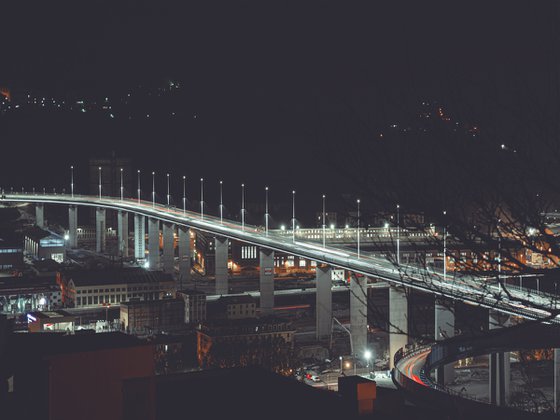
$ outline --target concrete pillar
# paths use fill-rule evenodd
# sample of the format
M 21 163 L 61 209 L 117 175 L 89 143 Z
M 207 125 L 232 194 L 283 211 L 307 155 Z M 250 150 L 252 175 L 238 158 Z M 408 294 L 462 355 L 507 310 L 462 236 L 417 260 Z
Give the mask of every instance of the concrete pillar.
M 553 367 L 554 371 L 553 370 L 554 378 L 554 412 L 559 414 L 560 410 L 560 349 L 554 348 L 554 363 Z
M 228 255 L 229 241 L 227 238 L 223 238 L 215 237 L 215 292 L 217 295 L 228 294 L 229 290 L 228 277 Z
M 350 330 L 352 338 L 354 355 L 363 359 L 364 353 L 368 346 L 367 339 L 367 307 L 368 303 L 367 294 L 367 277 L 354 275 L 350 278 Z
M 332 326 L 332 268 L 327 265 L 317 265 L 316 270 L 316 339 L 322 339 L 330 337 Z
M 134 217 L 134 255 L 136 259 L 144 259 L 145 257 L 146 246 L 145 241 L 145 218 L 143 215 L 135 214 Z
M 98 207 L 96 210 L 96 252 L 100 253 L 105 252 L 106 248 L 106 209 Z
M 389 344 L 390 369 L 394 367 L 394 355 L 398 350 L 408 344 L 408 300 L 405 291 L 400 287 L 391 286 L 389 289 Z
M 170 223 L 163 223 L 163 270 L 165 273 L 174 274 L 174 236 L 175 226 Z
M 119 209 L 118 214 L 118 246 L 119 256 L 124 257 L 128 257 L 129 251 L 129 246 L 128 242 L 129 236 L 129 224 L 128 213 Z
M 490 403 L 500 406 L 505 406 L 509 402 L 510 390 L 510 382 L 511 378 L 510 371 L 510 355 L 508 351 L 489 354 L 489 399 Z M 489 329 L 501 328 L 509 326 L 509 316 L 490 310 L 489 313 Z
M 45 228 L 44 213 L 44 204 L 40 203 L 36 203 L 35 205 L 36 221 L 36 225 L 41 228 Z
M 454 302 L 448 300 L 444 301 L 436 298 L 435 303 L 435 340 L 439 341 L 455 336 L 455 323 Z M 440 368 L 436 369 L 436 382 L 442 385 L 445 385 L 451 382 L 454 377 L 454 368 L 452 362 Z
M 148 261 L 150 270 L 160 270 L 160 241 L 159 220 L 154 218 L 148 218 Z
M 77 248 L 77 229 L 78 221 L 77 214 L 78 216 L 77 210 L 77 206 L 71 205 L 69 207 L 69 228 L 68 233 L 69 237 L 68 242 L 68 247 L 73 248 Z
M 260 275 L 259 279 L 260 291 L 260 311 L 261 315 L 265 315 L 272 314 L 274 306 L 274 251 L 262 248 L 260 248 Z
M 191 276 L 191 252 L 190 229 L 184 226 L 178 226 L 178 240 L 179 262 L 179 279 L 178 290 L 184 289 Z

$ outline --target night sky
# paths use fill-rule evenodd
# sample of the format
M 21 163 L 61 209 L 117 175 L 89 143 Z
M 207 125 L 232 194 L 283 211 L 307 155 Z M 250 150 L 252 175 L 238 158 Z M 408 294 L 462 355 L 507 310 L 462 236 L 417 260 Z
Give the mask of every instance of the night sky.
M 182 118 L 138 120 L 83 118 L 39 115 L 16 119 L 0 118 L 3 157 L 0 178 L 2 186 L 63 185 L 70 163 L 85 169 L 77 175 L 85 178 L 88 157 L 116 154 L 133 157 L 138 168 L 188 176 L 193 194 L 198 194 L 198 178 L 207 178 L 209 200 L 216 196 L 217 180 L 222 178 L 233 206 L 241 181 L 247 184 L 248 201 L 260 201 L 264 185 L 271 185 L 271 200 L 289 202 L 294 187 L 298 192 L 299 203 L 310 211 L 320 211 L 321 193 L 338 198 L 346 193 L 357 194 L 345 169 L 351 168 L 358 177 L 379 159 L 387 159 L 368 146 L 366 156 L 360 156 L 361 143 L 373 141 L 389 124 L 409 122 L 423 100 L 440 102 L 460 121 L 478 125 L 488 133 L 499 133 L 498 143 L 519 133 L 516 120 L 494 104 L 517 106 L 530 99 L 546 103 L 558 36 L 556 1 L 442 2 L 392 1 L 351 4 L 344 2 L 159 2 L 137 1 L 43 2 L 20 1 L 1 6 L 0 36 L 3 40 L 0 64 L 0 84 L 15 91 L 30 89 L 48 95 L 99 95 L 111 97 L 139 86 L 158 86 L 171 79 L 182 83 L 179 103 Z

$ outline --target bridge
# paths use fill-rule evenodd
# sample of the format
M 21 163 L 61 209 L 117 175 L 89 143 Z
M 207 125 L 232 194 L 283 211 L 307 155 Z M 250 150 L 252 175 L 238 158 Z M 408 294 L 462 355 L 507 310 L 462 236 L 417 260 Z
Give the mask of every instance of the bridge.
M 489 308 L 494 311 L 534 320 L 550 317 L 547 323 L 560 323 L 560 318 L 550 316 L 556 307 L 556 298 L 545 293 L 509 287 L 507 294 L 495 280 L 434 270 L 407 264 L 398 266 L 393 262 L 356 249 L 355 251 L 329 244 L 324 246 L 313 241 L 296 238 L 295 233 L 288 235 L 206 214 L 192 211 L 150 201 L 120 197 L 61 194 L 12 193 L 3 195 L 0 201 L 8 203 L 35 203 L 37 225 L 44 226 L 44 204 L 65 205 L 69 207 L 69 246 L 77 247 L 77 206 L 96 208 L 96 247 L 98 252 L 105 251 L 105 230 L 106 210 L 118 212 L 118 235 L 120 252 L 125 256 L 128 252 L 128 214 L 134 215 L 134 253 L 136 258 L 144 258 L 146 254 L 145 233 L 146 219 L 148 223 L 148 268 L 174 273 L 173 235 L 177 228 L 179 241 L 179 278 L 188 278 L 190 274 L 190 228 L 215 236 L 216 295 L 228 294 L 228 240 L 235 240 L 258 246 L 260 250 L 260 313 L 270 313 L 274 306 L 274 252 L 278 251 L 316 261 L 316 300 L 317 338 L 328 337 L 331 329 L 332 305 L 331 268 L 341 268 L 354 273 L 350 286 L 351 332 L 355 354 L 363 354 L 367 344 L 367 279 L 377 279 L 390 283 L 389 295 L 390 355 L 408 343 L 407 300 L 402 286 L 433 294 L 437 297 Z M 454 335 L 454 314 L 436 299 L 436 331 L 444 332 L 449 336 Z M 161 262 L 159 248 L 160 224 L 163 232 L 163 257 Z

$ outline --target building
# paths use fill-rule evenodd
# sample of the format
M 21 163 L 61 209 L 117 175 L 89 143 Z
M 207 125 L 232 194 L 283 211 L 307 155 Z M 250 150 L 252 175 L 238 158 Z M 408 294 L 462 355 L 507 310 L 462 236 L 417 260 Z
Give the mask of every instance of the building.
M 154 346 L 127 334 L 115 332 L 100 334 L 78 334 L 70 335 L 53 333 L 35 334 L 11 334 L 8 344 L 7 364 L 13 385 L 9 397 L 10 405 L 5 418 L 18 419 L 56 420 L 92 419 L 119 420 L 123 418 L 123 407 L 124 403 L 123 386 L 126 380 L 133 378 L 154 378 Z
M 285 372 L 292 366 L 294 338 L 295 331 L 290 321 L 273 316 L 258 318 L 234 319 L 222 319 L 203 322 L 197 331 L 197 356 L 200 367 L 222 367 L 261 366 L 277 372 Z
M 23 247 L 20 239 L 16 238 L 14 234 L 2 234 L 0 237 L 0 270 L 11 270 L 19 268 L 23 266 Z
M 185 324 L 191 324 L 205 321 L 207 317 L 207 305 L 205 293 L 197 290 L 186 289 L 177 292 L 177 297 L 184 299 L 184 320 Z
M 65 241 L 63 237 L 53 232 L 35 226 L 25 233 L 24 244 L 26 254 L 34 259 L 40 260 L 51 259 L 57 262 L 62 262 L 65 260 L 66 250 Z
M 137 300 L 133 300 L 121 303 L 120 308 L 120 318 L 122 329 L 128 333 L 140 335 L 167 332 L 179 329 L 185 325 L 184 321 L 185 315 L 185 300 L 176 298 L 170 298 L 158 300 L 147 300 L 143 301 Z
M 61 310 L 53 311 L 42 312 L 40 311 L 27 313 L 28 329 L 30 333 L 45 332 L 74 332 L 75 316 Z
M 256 300 L 248 294 L 243 294 L 241 295 L 235 295 L 223 296 L 219 298 L 215 306 L 215 318 L 235 319 L 256 318 Z
M 57 280 L 61 287 L 64 306 L 78 308 L 120 304 L 122 302 L 135 298 L 142 300 L 154 300 L 161 299 L 166 296 L 172 296 L 175 288 L 175 283 L 171 275 L 158 271 L 148 271 L 141 268 L 114 268 L 101 270 L 87 270 L 81 269 L 59 272 Z
M 62 307 L 62 298 L 61 289 L 56 280 L 56 276 L 32 277 L 21 276 L 23 277 L 8 277 L 0 278 L 0 312 L 14 315 L 37 310 L 54 310 Z

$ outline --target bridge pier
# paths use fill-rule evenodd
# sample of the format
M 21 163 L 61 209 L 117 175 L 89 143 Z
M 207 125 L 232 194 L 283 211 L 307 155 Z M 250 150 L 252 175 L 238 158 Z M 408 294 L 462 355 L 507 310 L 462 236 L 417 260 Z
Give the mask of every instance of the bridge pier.
M 44 213 L 44 204 L 42 203 L 36 203 L 35 205 L 35 209 L 36 225 L 41 228 L 45 228 Z
M 389 291 L 389 348 L 390 368 L 394 368 L 394 355 L 398 350 L 408 344 L 408 300 L 404 289 L 399 287 L 390 286 Z
M 354 355 L 360 358 L 364 356 L 364 353 L 367 348 L 367 311 L 368 307 L 367 284 L 367 277 L 354 274 L 351 278 L 350 283 L 350 330 L 352 339 Z
M 265 315 L 272 314 L 274 306 L 274 251 L 260 247 L 259 256 L 260 254 L 260 271 L 259 275 L 260 297 L 260 314 Z
M 78 223 L 77 216 L 78 215 L 77 210 L 77 206 L 71 205 L 69 207 L 69 223 L 68 236 L 69 236 L 68 243 L 69 248 L 77 248 L 77 227 Z
M 215 293 L 219 295 L 229 294 L 228 269 L 229 242 L 228 238 L 215 237 Z
M 134 256 L 136 260 L 145 258 L 146 245 L 145 242 L 145 218 L 143 215 L 135 214 L 134 217 Z
M 96 252 L 101 253 L 105 252 L 106 248 L 106 209 L 98 207 L 96 210 Z
M 318 264 L 316 268 L 316 337 L 318 340 L 330 337 L 332 328 L 332 267 L 328 265 Z
M 435 332 L 434 337 L 437 342 L 455 336 L 455 323 L 454 302 L 449 300 L 441 300 L 436 297 L 435 302 Z M 454 368 L 452 363 L 436 369 L 436 382 L 441 385 L 445 385 L 451 382 L 454 377 Z
M 510 371 L 510 356 L 509 352 L 498 352 L 489 354 L 489 402 L 498 406 L 505 406 L 509 402 L 510 392 L 510 382 L 511 378 Z M 509 316 L 489 310 L 489 328 L 492 329 L 500 328 L 509 326 Z
M 174 234 L 175 228 L 173 224 L 169 223 L 163 223 L 163 270 L 165 273 L 174 274 Z
M 553 375 L 554 373 L 554 412 L 559 414 L 560 410 L 560 349 L 556 348 L 554 350 Z
M 186 285 L 186 282 L 190 280 L 191 272 L 191 257 L 190 228 L 183 226 L 178 226 L 178 241 L 179 263 L 179 277 L 178 290 L 184 289 Z
M 159 220 L 151 217 L 148 220 L 148 264 L 150 270 L 160 270 L 160 241 Z
M 129 222 L 128 213 L 122 210 L 119 210 L 117 219 L 118 225 L 118 248 L 119 256 L 124 257 L 128 257 L 129 249 L 128 239 L 129 237 Z

